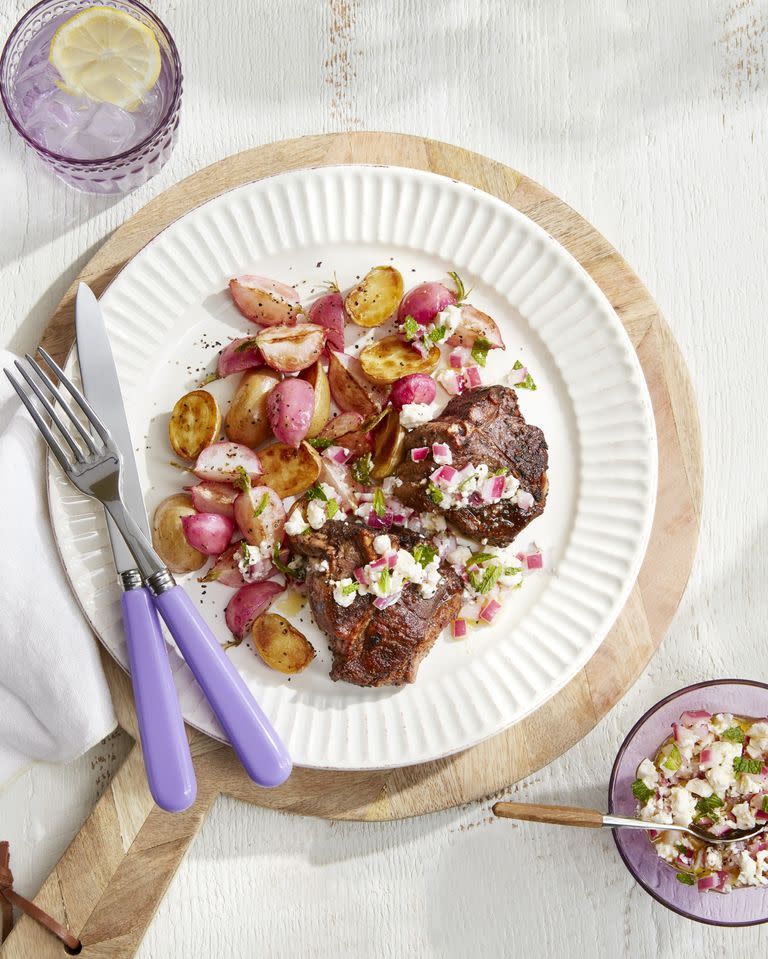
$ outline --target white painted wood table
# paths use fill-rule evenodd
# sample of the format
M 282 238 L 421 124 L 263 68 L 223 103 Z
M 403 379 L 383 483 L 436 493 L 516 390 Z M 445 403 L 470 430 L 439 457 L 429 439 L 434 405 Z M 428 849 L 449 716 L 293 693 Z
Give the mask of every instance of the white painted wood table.
M 707 461 L 705 512 L 698 559 L 686 597 L 666 641 L 635 688 L 580 745 L 511 792 L 520 799 L 603 805 L 612 758 L 629 726 L 656 699 L 688 682 L 724 676 L 766 678 L 767 462 L 765 423 L 768 178 L 768 0 L 708 0 L 702 3 L 656 3 L 649 0 L 287 0 L 155 1 L 181 49 L 185 75 L 181 139 L 165 171 L 136 193 L 118 201 L 95 199 L 70 191 L 41 170 L 6 125 L 0 125 L 0 333 L 3 344 L 21 350 L 34 344 L 76 271 L 114 227 L 161 190 L 204 164 L 249 146 L 306 133 L 351 129 L 397 130 L 447 140 L 495 157 L 535 178 L 577 208 L 622 252 L 653 293 L 685 352 L 699 398 Z M 220 801 L 182 866 L 139 952 L 142 959 L 216 955 L 224 957 L 552 956 L 563 955 L 677 957 L 684 947 L 706 957 L 757 954 L 768 947 L 768 928 L 722 931 L 686 922 L 654 903 L 629 877 L 605 834 L 493 821 L 485 804 L 391 825 L 331 824 Z M 35 766 L 0 792 L 0 834 L 11 840 L 18 891 L 32 896 L 76 830 L 127 748 L 118 734 L 67 768 Z M 7 34 L 28 0 L 5 0 L 0 11 L 0 34 Z

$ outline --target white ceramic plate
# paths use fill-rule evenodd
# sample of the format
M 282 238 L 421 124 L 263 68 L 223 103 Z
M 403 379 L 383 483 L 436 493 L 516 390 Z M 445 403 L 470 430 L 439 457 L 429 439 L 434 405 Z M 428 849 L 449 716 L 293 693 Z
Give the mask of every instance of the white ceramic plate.
M 309 669 L 290 679 L 267 669 L 245 643 L 229 653 L 300 766 L 343 769 L 387 768 L 430 760 L 464 749 L 510 726 L 554 695 L 589 660 L 623 606 L 641 564 L 653 515 L 657 467 L 654 421 L 643 374 L 624 329 L 600 290 L 571 256 L 532 221 L 498 199 L 458 182 L 411 169 L 343 166 L 291 172 L 234 189 L 190 212 L 149 243 L 119 274 L 102 298 L 150 515 L 163 497 L 179 490 L 188 477 L 168 465 L 172 457 L 166 438 L 167 415 L 175 401 L 213 367 L 220 346 L 249 327 L 231 303 L 225 284 L 233 274 L 256 273 L 296 284 L 306 302 L 335 274 L 343 289 L 377 263 L 393 263 L 402 271 L 407 287 L 457 269 L 472 292 L 471 302 L 497 319 L 508 349 L 491 353 L 484 381 L 497 382 L 520 357 L 539 385 L 536 392 L 520 391 L 520 405 L 528 421 L 543 427 L 550 449 L 550 491 L 546 511 L 519 538 L 524 547 L 534 540 L 544 549 L 547 571 L 528 580 L 490 627 L 475 630 L 465 642 L 442 637 L 421 667 L 416 684 L 404 688 L 366 689 L 330 681 L 327 642 L 304 611 L 282 598 L 272 609 L 288 611 L 319 652 Z M 49 487 L 53 521 L 63 560 L 82 606 L 102 641 L 125 668 L 126 658 L 117 585 L 101 509 L 72 489 L 52 464 Z M 187 669 L 174 650 L 174 668 L 185 720 L 219 739 L 222 733 Z M 232 591 L 212 584 L 204 600 L 194 574 L 183 581 L 223 643 L 229 638 L 222 613 Z M 232 383 L 211 386 L 220 397 L 231 395 Z

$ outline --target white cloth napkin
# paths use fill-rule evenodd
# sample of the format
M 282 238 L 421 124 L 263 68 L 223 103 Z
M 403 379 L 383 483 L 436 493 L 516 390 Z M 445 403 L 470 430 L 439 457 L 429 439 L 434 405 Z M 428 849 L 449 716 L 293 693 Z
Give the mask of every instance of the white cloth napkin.
M 45 484 L 45 457 L 43 440 L 0 369 L 0 592 L 0 786 L 32 761 L 68 762 L 78 757 L 116 728 L 116 719 L 98 653 L 97 642 L 70 589 L 56 547 L 50 522 Z M 14 355 L 0 351 L 0 367 L 12 366 Z

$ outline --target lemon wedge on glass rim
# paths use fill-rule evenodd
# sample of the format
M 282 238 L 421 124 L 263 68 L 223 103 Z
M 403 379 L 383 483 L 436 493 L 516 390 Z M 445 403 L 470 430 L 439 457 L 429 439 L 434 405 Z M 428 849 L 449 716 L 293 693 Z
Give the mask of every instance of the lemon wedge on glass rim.
M 106 6 L 95 6 L 76 14 L 67 20 L 58 28 L 51 41 L 48 60 L 60 75 L 59 87 L 67 93 L 84 96 L 96 102 L 107 102 L 129 111 L 139 106 L 144 96 L 156 84 L 161 68 L 161 57 L 159 45 L 152 30 L 136 18 L 121 10 Z

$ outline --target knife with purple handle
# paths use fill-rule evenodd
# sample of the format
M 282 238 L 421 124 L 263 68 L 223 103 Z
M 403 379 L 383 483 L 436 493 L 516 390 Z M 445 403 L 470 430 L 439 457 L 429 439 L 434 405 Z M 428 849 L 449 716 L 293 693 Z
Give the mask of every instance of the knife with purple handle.
M 78 289 L 76 310 L 79 350 L 82 367 L 84 354 L 93 356 L 93 362 L 87 361 L 92 386 L 86 385 L 86 392 L 110 431 L 122 454 L 120 497 L 114 499 L 102 498 L 105 508 L 119 530 L 118 540 L 133 558 L 132 566 L 138 569 L 138 579 L 152 590 L 154 603 L 249 775 L 257 784 L 267 787 L 279 786 L 290 774 L 292 766 L 286 749 L 239 674 L 183 589 L 178 585 L 149 542 L 143 500 L 116 371 L 98 300 L 84 283 Z M 156 718 L 148 708 L 146 719 L 153 722 L 154 734 Z

